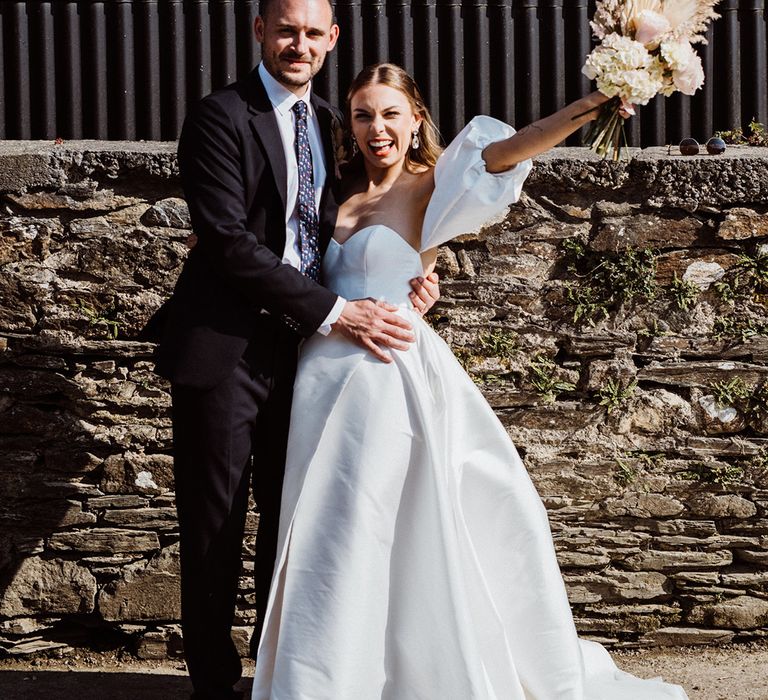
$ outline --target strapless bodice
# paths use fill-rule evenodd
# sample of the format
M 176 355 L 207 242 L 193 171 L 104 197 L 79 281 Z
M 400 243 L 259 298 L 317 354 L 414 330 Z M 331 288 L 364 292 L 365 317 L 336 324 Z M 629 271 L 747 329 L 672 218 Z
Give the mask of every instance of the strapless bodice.
M 490 144 L 515 134 L 514 128 L 494 119 L 482 116 L 474 118 L 448 146 L 438 160 L 434 170 L 435 187 L 424 215 L 419 248 L 421 252 L 437 247 L 463 233 L 476 230 L 481 226 L 504 216 L 510 203 L 518 200 L 525 179 L 531 168 L 531 160 L 524 161 L 505 173 L 489 173 L 485 168 L 483 149 Z M 323 259 L 323 285 L 346 299 L 362 299 L 368 297 L 385 300 L 392 304 L 411 306 L 408 296 L 411 290 L 409 280 L 424 273 L 420 254 L 394 230 L 380 223 L 360 229 L 341 244 L 331 241 Z
M 413 248 L 394 230 L 384 225 L 371 225 L 357 231 L 342 244 L 332 240 L 324 256 L 322 270 L 324 286 L 348 300 L 367 298 L 381 299 L 395 305 L 410 305 L 408 294 L 412 291 L 408 280 L 423 274 L 423 268 L 420 254 Z
M 482 154 L 487 145 L 509 137 L 515 133 L 512 127 L 486 116 L 474 118 L 448 146 L 439 158 L 434 171 L 434 189 L 424 215 L 419 248 L 422 252 L 441 245 L 461 234 L 472 231 L 505 215 L 509 204 L 519 198 L 523 182 L 531 168 L 531 161 L 524 161 L 505 173 L 488 173 Z M 331 241 L 324 256 L 322 281 L 325 286 L 348 300 L 370 297 L 409 307 L 410 279 L 424 274 L 420 252 L 411 247 L 396 231 L 384 225 L 377 224 L 362 228 L 341 244 Z

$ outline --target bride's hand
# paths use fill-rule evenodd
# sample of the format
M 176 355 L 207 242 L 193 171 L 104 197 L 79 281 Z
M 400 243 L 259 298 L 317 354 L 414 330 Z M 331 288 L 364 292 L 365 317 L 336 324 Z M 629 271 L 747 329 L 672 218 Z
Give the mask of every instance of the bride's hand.
M 399 307 L 371 299 L 361 299 L 347 302 L 340 317 L 332 326 L 355 343 L 371 352 L 377 359 L 388 363 L 392 361 L 391 355 L 384 350 L 379 345 L 399 350 L 407 350 L 415 339 L 411 331 L 412 327 L 404 318 L 395 313 Z
M 598 90 L 596 90 L 577 101 L 582 106 L 577 109 L 579 113 L 577 118 L 582 116 L 586 117 L 590 120 L 596 118 L 600 107 L 611 99 Z M 618 113 L 625 119 L 635 115 L 634 105 L 622 99 L 621 106 Z
M 424 316 L 440 298 L 439 278 L 437 274 L 433 272 L 424 277 L 419 277 L 409 280 L 413 290 L 409 295 L 414 308 L 420 315 Z
M 637 115 L 633 104 L 630 103 L 623 99 L 621 105 L 619 113 L 624 119 Z

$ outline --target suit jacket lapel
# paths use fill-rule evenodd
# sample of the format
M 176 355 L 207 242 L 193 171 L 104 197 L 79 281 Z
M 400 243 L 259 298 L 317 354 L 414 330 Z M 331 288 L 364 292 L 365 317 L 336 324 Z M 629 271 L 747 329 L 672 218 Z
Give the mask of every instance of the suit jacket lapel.
M 285 211 L 287 198 L 287 168 L 282 141 L 273 107 L 269 99 L 256 69 L 248 76 L 248 108 L 251 115 L 249 121 L 255 136 L 262 145 L 266 153 Z
M 287 205 L 287 166 L 279 129 L 272 105 L 256 69 L 247 78 L 248 109 L 250 113 L 249 122 L 255 137 L 262 145 L 267 156 L 281 199 L 283 211 Z M 337 184 L 333 129 L 334 114 L 328 106 L 317 99 L 313 91 L 311 100 L 319 122 L 326 166 L 326 180 L 320 204 L 320 220 L 321 250 L 325 249 L 333 232 L 336 216 L 336 199 L 334 194 Z

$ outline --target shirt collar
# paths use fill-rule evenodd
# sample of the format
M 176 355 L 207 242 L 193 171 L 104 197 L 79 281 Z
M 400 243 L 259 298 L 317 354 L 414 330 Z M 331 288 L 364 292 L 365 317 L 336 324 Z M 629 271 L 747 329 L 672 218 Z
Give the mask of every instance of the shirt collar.
M 282 116 L 288 114 L 295 103 L 300 100 L 304 101 L 307 104 L 309 116 L 313 113 L 310 100 L 311 90 L 311 82 L 304 95 L 299 97 L 282 85 L 272 76 L 261 61 L 258 67 L 258 72 L 271 103 L 277 112 Z

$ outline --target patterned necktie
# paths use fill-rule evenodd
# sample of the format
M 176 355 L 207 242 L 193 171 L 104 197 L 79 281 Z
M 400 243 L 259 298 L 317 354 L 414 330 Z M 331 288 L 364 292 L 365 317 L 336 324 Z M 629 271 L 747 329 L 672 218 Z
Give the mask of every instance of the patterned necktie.
M 295 146 L 298 169 L 298 206 L 299 238 L 301 258 L 301 272 L 311 278 L 317 280 L 319 276 L 320 260 L 318 241 L 319 226 L 315 203 L 312 156 L 308 137 L 307 114 L 307 103 L 299 99 L 292 108 L 295 115 L 295 127 L 296 133 Z

